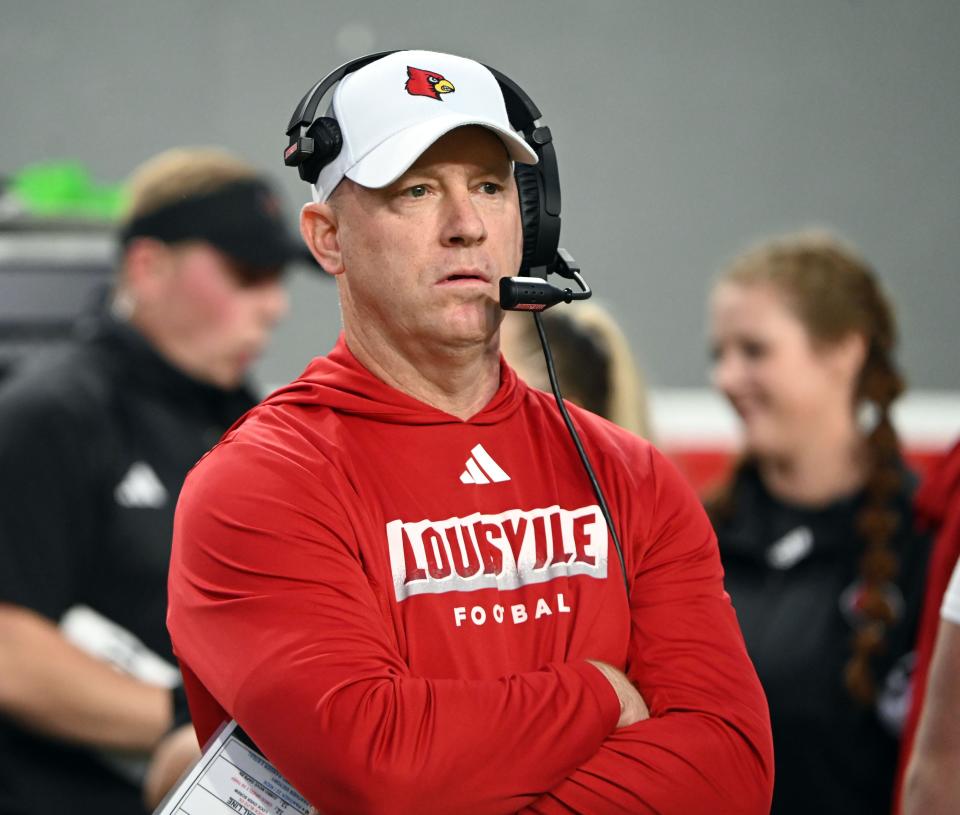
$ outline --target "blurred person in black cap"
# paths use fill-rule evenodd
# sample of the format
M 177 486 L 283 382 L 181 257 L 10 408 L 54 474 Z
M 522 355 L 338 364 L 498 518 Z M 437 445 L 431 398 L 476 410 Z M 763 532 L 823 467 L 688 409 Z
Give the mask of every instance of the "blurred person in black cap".
M 75 344 L 55 359 L 24 365 L 0 389 L 0 810 L 7 815 L 34 812 L 132 813 L 153 805 L 196 749 L 165 624 L 167 571 L 174 505 L 185 473 L 255 401 L 244 377 L 288 305 L 281 277 L 285 266 L 303 252 L 285 229 L 277 197 L 249 165 L 218 149 L 176 149 L 149 160 L 131 177 L 129 209 L 122 225 L 119 269 L 108 303 L 83 323 Z

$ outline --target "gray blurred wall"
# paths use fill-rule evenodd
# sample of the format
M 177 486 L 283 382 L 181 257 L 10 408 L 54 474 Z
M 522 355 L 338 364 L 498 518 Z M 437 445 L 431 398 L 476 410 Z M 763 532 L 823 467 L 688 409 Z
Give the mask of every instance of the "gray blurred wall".
M 142 2 L 111 0 L 0 0 L 0 175 L 41 159 L 78 157 L 103 181 L 119 180 L 139 161 L 171 145 L 217 143 L 230 147 L 274 175 L 288 194 L 291 223 L 308 190 L 281 163 L 286 121 L 303 91 L 338 63 L 368 51 L 408 47 L 448 50 L 486 61 L 518 80 L 537 102 L 556 136 L 564 190 L 564 244 L 581 263 L 596 291 L 620 316 L 653 384 L 670 387 L 703 385 L 706 370 L 705 299 L 711 277 L 723 262 L 757 236 L 812 224 L 833 225 L 873 260 L 898 304 L 903 328 L 902 361 L 915 388 L 960 388 L 957 321 L 960 304 L 960 158 L 960 4 L 954 0 L 782 0 L 623 2 L 372 0 L 337 2 L 225 0 Z M 334 343 L 339 322 L 334 287 L 302 271 L 293 276 L 294 312 L 257 372 L 263 381 L 283 382 Z

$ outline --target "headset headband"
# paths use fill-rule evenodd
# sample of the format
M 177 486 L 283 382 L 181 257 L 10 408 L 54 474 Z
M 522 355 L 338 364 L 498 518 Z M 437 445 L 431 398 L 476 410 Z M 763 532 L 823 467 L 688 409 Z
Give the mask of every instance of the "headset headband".
M 296 127 L 302 128 L 301 137 L 315 120 L 317 108 L 328 91 L 347 74 L 355 71 L 372 62 L 396 52 L 392 50 L 367 55 L 344 63 L 314 85 L 312 89 L 302 98 L 291 118 L 287 128 L 287 135 L 292 137 L 291 131 Z

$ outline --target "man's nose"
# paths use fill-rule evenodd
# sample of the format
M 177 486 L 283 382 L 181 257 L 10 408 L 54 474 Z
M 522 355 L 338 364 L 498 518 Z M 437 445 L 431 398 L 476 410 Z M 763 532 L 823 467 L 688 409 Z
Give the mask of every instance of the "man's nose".
M 487 235 L 485 222 L 469 190 L 464 190 L 446 194 L 443 202 L 444 214 L 442 237 L 443 245 L 456 246 L 472 246 L 483 242 Z

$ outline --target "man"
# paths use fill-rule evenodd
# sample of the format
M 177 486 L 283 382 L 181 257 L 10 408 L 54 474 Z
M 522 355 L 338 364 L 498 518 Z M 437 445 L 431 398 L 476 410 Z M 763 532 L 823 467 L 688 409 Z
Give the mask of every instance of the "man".
M 34 812 L 132 813 L 143 810 L 141 784 L 147 757 L 173 725 L 179 679 L 165 627 L 167 567 L 175 501 L 185 473 L 231 423 L 255 403 L 243 377 L 287 305 L 280 272 L 298 250 L 282 222 L 275 197 L 247 164 L 219 150 L 187 149 L 167 152 L 145 164 L 132 178 L 129 211 L 124 221 L 118 275 L 108 306 L 87 321 L 82 335 L 62 357 L 19 368 L 0 390 L 0 754 L 0 811 L 7 815 Z
M 337 279 L 345 332 L 331 355 L 315 359 L 299 380 L 275 393 L 228 434 L 188 476 L 175 519 L 168 621 L 201 740 L 232 715 L 288 779 L 323 813 L 764 812 L 770 805 L 772 755 L 766 707 L 722 584 L 715 539 L 693 493 L 649 444 L 584 411 L 570 407 L 606 493 L 625 550 L 629 601 L 614 557 L 608 565 L 608 531 L 564 425 L 549 397 L 524 385 L 498 355 L 498 280 L 517 272 L 521 256 L 520 216 L 511 160 L 532 163 L 536 156 L 510 128 L 499 87 L 489 70 L 469 60 L 440 53 L 400 51 L 350 73 L 336 88 L 332 106 L 347 152 L 323 169 L 301 217 L 301 232 L 313 255 Z M 408 67 L 441 78 L 456 105 L 407 90 Z

